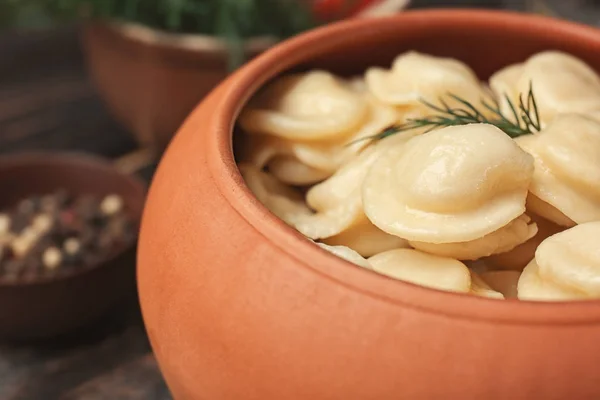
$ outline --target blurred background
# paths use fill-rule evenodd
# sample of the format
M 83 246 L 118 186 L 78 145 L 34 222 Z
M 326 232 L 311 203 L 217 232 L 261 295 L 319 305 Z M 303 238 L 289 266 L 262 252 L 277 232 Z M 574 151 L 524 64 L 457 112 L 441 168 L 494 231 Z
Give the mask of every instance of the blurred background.
M 0 303 L 0 400 L 121 399 L 165 400 L 170 398 L 150 351 L 137 306 L 134 282 L 134 255 L 137 226 L 144 199 L 144 187 L 150 182 L 157 160 L 186 116 L 203 97 L 233 70 L 281 40 L 317 26 L 348 18 L 371 17 L 421 8 L 446 7 L 470 7 L 512 10 L 550 15 L 594 25 L 600 24 L 600 0 L 466 0 L 462 1 L 404 0 L 0 0 Z

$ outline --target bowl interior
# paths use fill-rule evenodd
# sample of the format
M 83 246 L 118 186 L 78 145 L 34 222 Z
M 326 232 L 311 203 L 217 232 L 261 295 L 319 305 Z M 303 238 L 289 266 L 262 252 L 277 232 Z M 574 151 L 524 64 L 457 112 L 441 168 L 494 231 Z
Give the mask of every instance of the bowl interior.
M 551 19 L 506 12 L 433 10 L 429 11 L 410 11 L 398 16 L 373 21 L 365 20 L 343 22 L 302 35 L 294 40 L 285 42 L 260 58 L 247 69 L 259 73 L 252 78 L 246 73 L 247 81 L 253 85 L 244 95 L 245 100 L 238 109 L 242 108 L 250 97 L 269 81 L 283 74 L 317 69 L 326 70 L 342 76 L 363 75 L 367 69 L 374 66 L 389 68 L 396 57 L 404 52 L 413 50 L 437 56 L 454 58 L 464 62 L 473 69 L 480 79 L 487 80 L 493 73 L 506 66 L 522 62 L 535 53 L 546 50 L 564 51 L 584 60 L 600 73 L 600 30 Z M 235 131 L 233 145 L 236 155 L 244 143 L 243 135 Z M 304 48 L 312 42 L 312 49 Z

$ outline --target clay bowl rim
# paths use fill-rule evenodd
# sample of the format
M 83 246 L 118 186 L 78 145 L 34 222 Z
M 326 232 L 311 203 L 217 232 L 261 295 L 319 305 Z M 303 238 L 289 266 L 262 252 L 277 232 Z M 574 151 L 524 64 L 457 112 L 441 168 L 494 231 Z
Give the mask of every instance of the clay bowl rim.
M 523 29 L 526 33 L 536 36 L 547 34 L 567 36 L 573 39 L 591 43 L 600 43 L 600 31 L 594 28 L 553 18 L 505 11 L 489 11 L 469 9 L 431 9 L 405 12 L 389 17 L 373 19 L 356 19 L 339 22 L 313 30 L 283 42 L 259 56 L 233 75 L 212 94 L 211 99 L 215 102 L 212 117 L 211 134 L 206 136 L 209 146 L 208 167 L 219 190 L 237 212 L 272 244 L 297 260 L 299 264 L 333 283 L 398 306 L 408 307 L 456 318 L 498 323 L 526 325 L 556 325 L 600 323 L 600 300 L 590 300 L 563 302 L 543 302 L 516 300 L 501 301 L 465 294 L 440 291 L 393 279 L 354 265 L 319 248 L 275 216 L 258 201 L 245 184 L 234 159 L 232 148 L 233 127 L 243 105 L 267 81 L 312 56 L 316 55 L 360 33 L 367 34 L 370 27 L 393 30 L 395 25 L 419 27 L 431 26 L 455 29 L 468 25 L 482 29 Z
M 130 40 L 153 47 L 175 49 L 193 53 L 204 52 L 226 56 L 230 45 L 223 39 L 215 36 L 205 34 L 185 33 L 174 33 L 151 27 L 135 22 L 123 21 L 114 19 L 104 21 L 99 24 L 108 28 Z M 281 41 L 275 37 L 263 35 L 248 38 L 243 41 L 244 52 L 248 53 L 262 52 L 272 47 Z
M 133 174 L 127 174 L 112 165 L 108 159 L 96 155 L 72 151 L 28 151 L 0 156 L 0 169 L 19 167 L 31 164 L 70 165 L 74 168 L 80 165 L 85 165 L 104 173 L 113 173 L 125 182 L 140 195 L 141 206 L 139 215 L 130 215 L 139 226 L 147 189 L 142 180 Z M 100 268 L 106 267 L 117 261 L 122 256 L 136 247 L 136 240 L 122 248 L 112 252 L 109 256 L 95 263 L 54 276 L 45 276 L 31 280 L 7 281 L 0 278 L 0 289 L 10 288 L 29 287 L 49 285 L 61 281 L 78 278 Z

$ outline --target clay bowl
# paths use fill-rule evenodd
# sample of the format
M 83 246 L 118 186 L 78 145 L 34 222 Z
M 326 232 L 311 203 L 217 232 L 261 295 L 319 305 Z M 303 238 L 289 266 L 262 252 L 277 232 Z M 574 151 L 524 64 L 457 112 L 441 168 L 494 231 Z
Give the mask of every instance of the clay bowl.
M 114 307 L 129 294 L 135 293 L 135 244 L 111 255 L 98 265 L 92 265 L 64 273 L 56 277 L 42 277 L 32 281 L 21 281 L 14 283 L 0 280 L 0 339 L 12 341 L 26 341 L 50 338 L 81 328 L 96 320 Z M 63 188 L 76 195 L 82 194 L 103 195 L 114 193 L 122 195 L 126 208 L 139 222 L 145 198 L 145 189 L 142 183 L 135 178 L 119 172 L 108 162 L 89 155 L 51 153 L 8 155 L 0 158 L 0 210 L 12 206 L 21 199 L 28 196 L 45 194 Z
M 160 367 L 176 399 L 306 399 L 317 400 L 360 399 L 600 399 L 600 373 L 596 367 L 600 352 L 600 302 L 544 303 L 493 300 L 431 290 L 383 277 L 330 256 L 276 218 L 249 193 L 237 169 L 232 152 L 232 130 L 241 107 L 266 81 L 290 69 L 318 67 L 345 74 L 362 72 L 368 65 L 388 65 L 398 53 L 411 49 L 461 59 L 473 67 L 483 80 L 498 69 L 547 48 L 569 51 L 600 70 L 600 32 L 588 27 L 541 17 L 501 12 L 457 10 L 412 11 L 386 19 L 348 21 L 312 31 L 284 43 L 262 55 L 220 85 L 187 120 L 168 149 L 153 182 L 142 225 L 138 262 L 138 281 L 144 318 Z
M 207 35 L 175 34 L 167 33 L 136 24 L 135 23 L 92 23 L 84 27 L 82 38 L 89 71 L 98 90 L 115 118 L 130 131 L 141 145 L 150 146 L 159 151 L 163 150 L 186 117 L 204 96 L 208 93 L 228 75 L 228 46 L 225 41 Z M 245 42 L 246 56 L 250 58 L 264 51 L 276 42 L 271 38 L 256 38 Z

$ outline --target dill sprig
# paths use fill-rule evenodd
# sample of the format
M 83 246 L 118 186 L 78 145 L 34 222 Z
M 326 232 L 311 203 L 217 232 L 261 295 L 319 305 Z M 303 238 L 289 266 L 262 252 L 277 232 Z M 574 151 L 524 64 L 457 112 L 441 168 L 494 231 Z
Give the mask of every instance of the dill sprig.
M 538 108 L 533 92 L 533 87 L 530 81 L 529 91 L 526 95 L 520 94 L 518 104 L 514 104 L 508 95 L 503 95 L 510 109 L 510 116 L 505 115 L 501 110 L 499 102 L 494 98 L 488 100 L 481 98 L 481 106 L 494 116 L 487 118 L 482 109 L 475 106 L 470 102 L 452 93 L 446 95 L 460 103 L 463 107 L 450 107 L 444 99 L 439 98 L 440 106 L 431 103 L 421 98 L 420 102 L 437 113 L 421 118 L 408 119 L 405 123 L 390 126 L 378 134 L 368 138 L 378 140 L 405 131 L 422 128 L 429 128 L 424 132 L 428 132 L 437 128 L 475 123 L 486 123 L 494 125 L 503 131 L 512 138 L 540 131 L 541 126 Z

